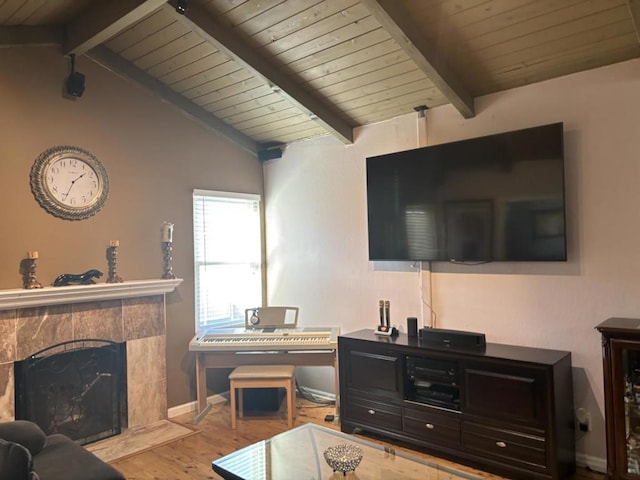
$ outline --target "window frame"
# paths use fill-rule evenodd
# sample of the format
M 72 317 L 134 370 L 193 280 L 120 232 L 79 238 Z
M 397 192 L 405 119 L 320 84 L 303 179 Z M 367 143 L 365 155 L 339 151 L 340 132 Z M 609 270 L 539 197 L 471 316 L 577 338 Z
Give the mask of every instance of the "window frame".
M 262 200 L 262 196 L 258 194 L 202 189 L 194 189 L 192 195 L 193 238 L 194 286 L 194 322 L 196 331 L 208 328 L 227 328 L 244 326 L 244 309 L 241 313 L 242 321 L 236 320 L 234 321 L 233 317 L 219 323 L 203 323 L 200 317 L 202 310 L 200 303 L 199 295 L 200 280 L 201 276 L 198 270 L 204 265 L 225 265 L 225 263 L 216 261 L 207 262 L 206 259 L 199 259 L 197 254 L 198 250 L 198 234 L 196 231 L 196 201 L 198 197 L 211 197 L 243 200 L 249 202 L 256 202 L 258 211 L 259 249 L 258 265 L 260 278 L 260 287 L 259 304 L 248 306 L 246 308 L 259 307 L 264 305 L 266 287 L 265 283 L 266 279 L 264 260 L 265 245 L 264 244 L 264 213 Z M 236 262 L 229 262 L 228 265 L 238 264 Z M 256 262 L 247 262 L 247 265 L 252 265 Z

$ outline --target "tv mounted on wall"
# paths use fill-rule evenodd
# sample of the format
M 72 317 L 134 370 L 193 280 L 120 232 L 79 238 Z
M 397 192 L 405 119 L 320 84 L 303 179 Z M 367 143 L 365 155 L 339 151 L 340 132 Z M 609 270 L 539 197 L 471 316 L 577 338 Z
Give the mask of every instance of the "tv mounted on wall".
M 449 261 L 460 262 L 515 261 L 566 261 L 563 134 L 563 123 L 536 127 L 366 158 L 369 260 Z

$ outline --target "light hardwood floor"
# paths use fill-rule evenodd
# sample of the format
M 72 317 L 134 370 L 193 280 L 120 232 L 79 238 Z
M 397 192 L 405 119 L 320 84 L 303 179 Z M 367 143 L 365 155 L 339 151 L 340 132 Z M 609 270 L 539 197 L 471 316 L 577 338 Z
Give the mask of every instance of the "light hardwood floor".
M 193 414 L 185 414 L 171 420 L 198 431 L 199 433 L 131 456 L 111 463 L 130 480 L 178 480 L 221 479 L 211 470 L 211 461 L 248 445 L 286 431 L 286 412 L 284 408 L 278 413 L 264 413 L 257 416 L 247 416 L 243 419 L 238 419 L 238 428 L 234 432 L 230 427 L 229 405 L 227 403 L 214 406 L 205 418 L 197 425 L 191 425 Z M 298 400 L 296 426 L 312 422 L 340 430 L 339 426 L 324 421 L 324 416 L 333 412 L 333 408 L 318 406 L 305 400 Z M 449 462 L 428 455 L 394 446 L 398 450 L 404 450 L 414 455 L 476 474 L 488 479 L 497 480 L 503 478 Z M 579 468 L 573 480 L 602 480 L 605 476 Z M 367 436 L 368 440 L 377 441 Z

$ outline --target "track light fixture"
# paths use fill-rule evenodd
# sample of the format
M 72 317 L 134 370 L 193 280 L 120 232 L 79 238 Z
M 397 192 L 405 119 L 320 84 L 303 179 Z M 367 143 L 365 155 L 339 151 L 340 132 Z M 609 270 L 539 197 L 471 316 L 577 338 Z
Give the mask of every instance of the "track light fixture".
M 74 97 L 81 97 L 84 91 L 85 87 L 85 78 L 84 74 L 75 71 L 75 54 L 71 54 L 70 57 L 71 68 L 71 72 L 66 81 L 66 93 Z
M 178 0 L 175 8 L 177 13 L 183 15 L 187 12 L 188 8 L 188 4 L 187 0 Z

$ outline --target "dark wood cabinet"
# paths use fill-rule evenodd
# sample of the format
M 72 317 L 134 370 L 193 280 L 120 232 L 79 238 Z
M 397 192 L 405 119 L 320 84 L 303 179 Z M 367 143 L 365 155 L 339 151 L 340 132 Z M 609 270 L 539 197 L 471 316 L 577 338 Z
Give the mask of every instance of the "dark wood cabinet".
M 575 469 L 575 458 L 571 356 L 569 352 L 494 344 L 487 344 L 485 349 L 454 349 L 429 346 L 403 334 L 392 338 L 376 336 L 370 329 L 339 336 L 338 343 L 340 378 L 341 431 L 351 433 L 356 430 L 380 434 L 412 444 L 419 448 L 441 456 L 510 478 L 537 479 L 558 479 L 571 475 Z
M 607 448 L 607 479 L 640 479 L 640 319 L 622 318 L 609 318 L 595 328 L 601 333 L 602 341 L 604 386 L 605 396 L 605 416 Z

